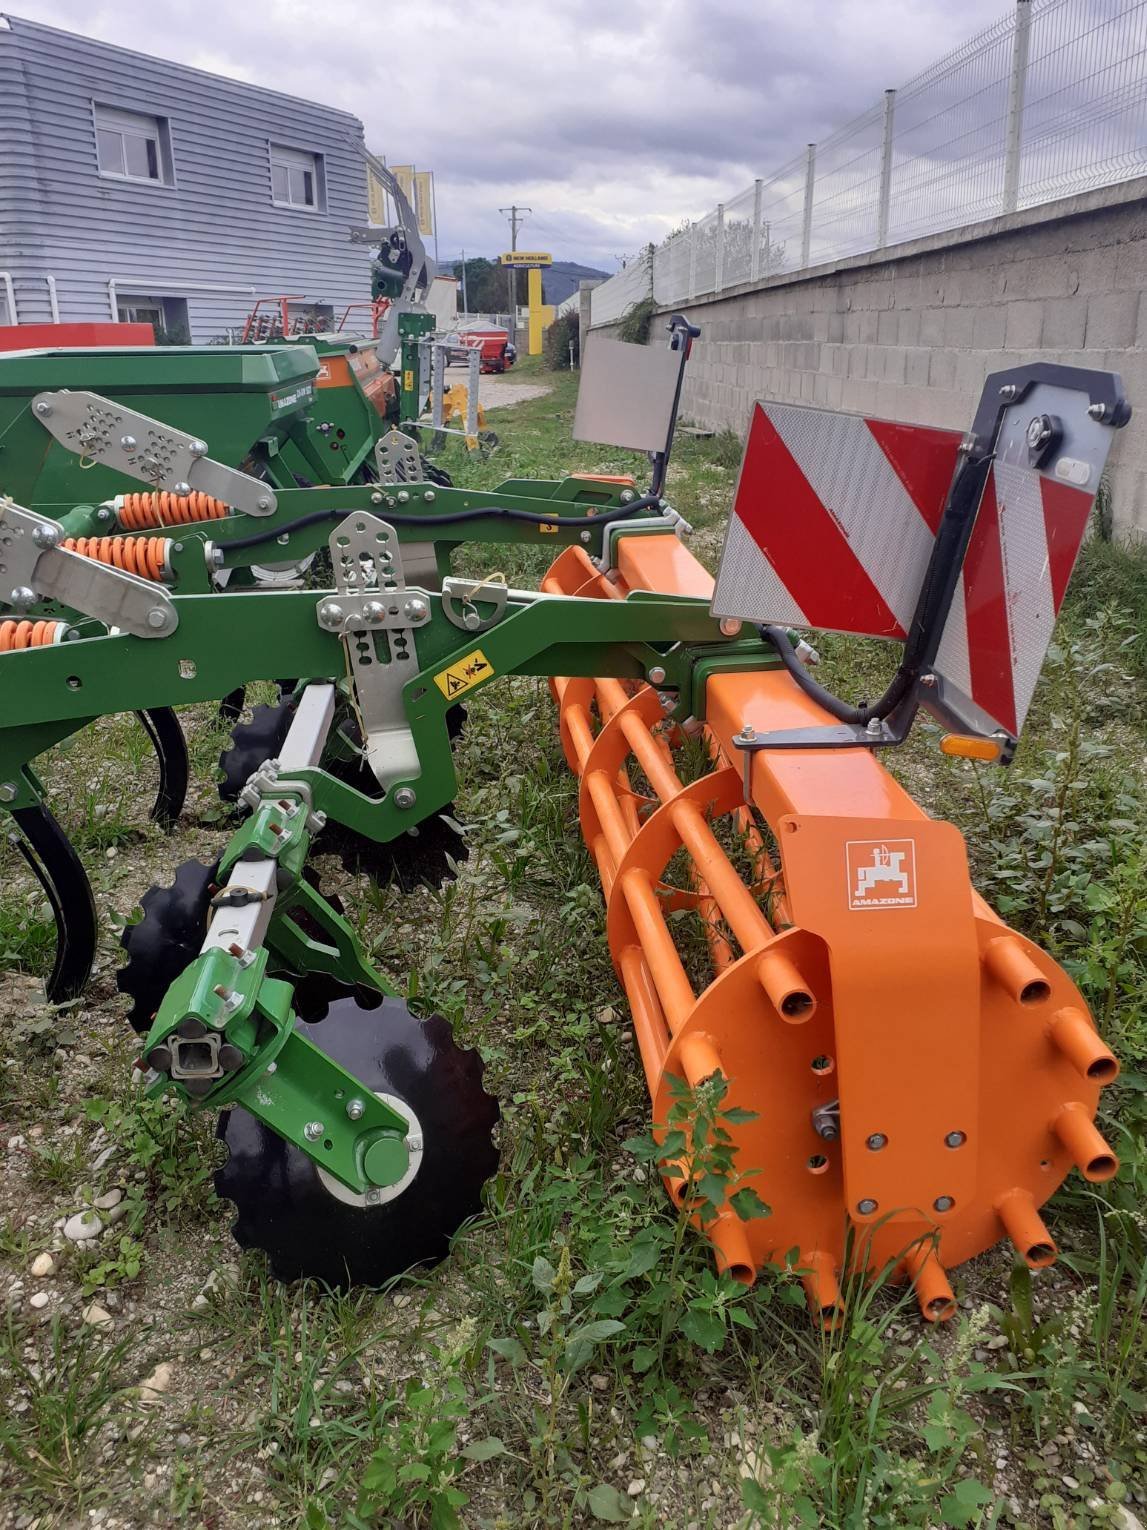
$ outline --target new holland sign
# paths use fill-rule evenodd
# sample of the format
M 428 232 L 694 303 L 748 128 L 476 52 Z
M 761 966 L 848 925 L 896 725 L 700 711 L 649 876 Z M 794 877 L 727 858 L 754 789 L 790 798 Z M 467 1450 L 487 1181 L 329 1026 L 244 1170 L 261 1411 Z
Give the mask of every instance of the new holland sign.
M 552 255 L 547 253 L 520 251 L 504 252 L 500 257 L 500 264 L 504 266 L 525 267 L 547 267 L 553 264 Z

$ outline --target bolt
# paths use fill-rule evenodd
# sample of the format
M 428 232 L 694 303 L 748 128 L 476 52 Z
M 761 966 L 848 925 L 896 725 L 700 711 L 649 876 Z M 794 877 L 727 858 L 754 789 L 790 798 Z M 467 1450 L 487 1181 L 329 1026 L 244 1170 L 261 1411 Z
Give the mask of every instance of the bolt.
M 346 1115 L 352 1121 L 358 1121 L 363 1115 L 365 1111 L 365 1104 L 360 1098 L 353 1098 L 347 1102 L 346 1109 Z
M 404 504 L 408 502 L 410 498 L 409 492 L 404 489 L 399 491 L 398 490 L 397 499 L 400 504 Z
M 649 683 L 655 686 L 663 684 L 666 678 L 666 671 L 662 666 L 657 665 L 650 668 L 648 672 L 648 677 Z
M 955 1203 L 954 1198 L 947 1195 L 941 1195 L 935 1199 L 933 1204 L 936 1211 L 942 1213 L 951 1210 Z
M 376 491 L 370 495 L 371 504 L 380 505 L 383 501 L 383 496 L 380 492 Z
M 1013 400 L 1017 395 L 1017 386 L 1008 384 L 1001 387 L 999 393 L 1000 397 L 1005 400 Z
M 54 548 L 60 539 L 59 529 L 52 525 L 41 524 L 35 527 L 32 534 L 32 539 L 35 545 L 42 548 Z
M 363 616 L 365 621 L 369 623 L 375 623 L 383 621 L 386 615 L 386 605 L 379 601 L 367 601 L 363 608 Z
M 869 736 L 878 737 L 882 734 L 882 723 L 881 719 L 877 717 L 872 717 L 867 724 L 866 731 Z
M 207 443 L 199 439 L 195 439 L 188 443 L 188 450 L 193 457 L 199 458 L 205 456 L 208 450 Z
M 47 400 L 41 400 L 36 403 L 34 407 L 36 414 L 41 417 L 48 417 L 52 412 L 52 406 Z
M 305 1124 L 303 1131 L 305 1138 L 309 1141 L 316 1141 L 322 1137 L 324 1130 L 324 1124 L 320 1121 L 312 1121 Z
M 191 492 L 191 487 L 189 483 L 185 481 L 178 481 L 173 486 L 173 492 L 178 496 L 188 496 Z
M 857 1212 L 861 1215 L 865 1216 L 870 1215 L 876 1211 L 878 1207 L 878 1203 L 875 1199 L 869 1198 L 863 1198 L 857 1204 Z
M 163 628 L 167 623 L 167 612 L 161 607 L 152 607 L 148 613 L 147 620 L 150 627 L 157 630 Z
M 257 501 L 257 507 L 260 511 L 269 512 L 272 508 L 272 501 L 268 498 L 264 496 Z
M 17 789 L 16 785 L 10 782 L 4 782 L 0 784 L 0 801 L 5 802 L 10 802 L 16 799 L 17 793 Z
M 394 796 L 395 806 L 401 810 L 408 810 L 414 807 L 417 799 L 415 791 L 407 786 L 396 789 Z
M 958 1148 L 963 1145 L 966 1140 L 966 1134 L 961 1131 L 952 1131 L 947 1134 L 944 1140 L 947 1147 L 951 1149 Z
M 17 586 L 10 592 L 10 602 L 16 609 L 25 610 L 31 607 L 36 602 L 36 594 L 29 586 Z
M 421 621 L 428 615 L 428 607 L 425 601 L 419 598 L 411 598 L 405 602 L 403 609 L 404 614 L 410 621 Z
M 276 539 L 277 545 L 288 546 L 290 538 L 289 533 L 283 531 Z
M 591 533 L 587 530 L 583 530 L 580 534 L 580 539 L 582 543 L 587 544 L 591 541 Z
M 96 513 L 96 520 L 101 523 L 106 523 L 114 519 L 114 513 L 112 509 L 106 505 L 99 508 Z
M 936 675 L 929 673 L 922 676 L 919 683 L 926 688 L 933 688 L 936 684 Z
M 728 638 L 733 638 L 739 635 L 742 628 L 742 623 L 739 619 L 729 618 L 723 618 L 719 624 L 719 629 L 722 635 Z
M 885 1134 L 877 1132 L 870 1135 L 866 1140 L 866 1145 L 869 1150 L 874 1151 L 882 1150 L 887 1144 L 888 1139 Z
M 630 503 L 635 497 L 634 490 L 626 489 L 621 492 L 620 498 L 622 503 Z
M 754 742 L 757 736 L 755 728 L 749 724 L 745 724 L 737 738 L 744 743 L 749 743 Z
M 343 616 L 343 609 L 335 601 L 323 601 L 318 608 L 318 615 L 320 623 L 327 628 L 337 628 L 341 623 Z
M 136 438 L 130 434 L 126 434 L 120 438 L 120 444 L 123 449 L 127 451 L 132 451 L 136 449 L 138 444 Z
M 1106 419 L 1107 407 L 1104 403 L 1092 403 L 1088 408 L 1087 412 L 1090 417 L 1098 421 Z
M 433 503 L 436 499 L 435 491 L 431 490 L 426 490 L 423 494 L 424 501 L 428 503 Z

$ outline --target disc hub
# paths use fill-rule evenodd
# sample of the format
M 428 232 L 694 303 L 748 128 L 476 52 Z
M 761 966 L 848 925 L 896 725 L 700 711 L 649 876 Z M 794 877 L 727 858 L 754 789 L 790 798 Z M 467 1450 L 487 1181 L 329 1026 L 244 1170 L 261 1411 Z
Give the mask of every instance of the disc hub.
M 344 1204 L 364 1208 L 376 1207 L 394 1200 L 406 1190 L 417 1176 L 423 1159 L 424 1143 L 421 1125 L 408 1103 L 396 1095 L 381 1091 L 374 1091 L 377 1098 L 407 1119 L 409 1124 L 404 1138 L 394 1134 L 385 1134 L 375 1139 L 366 1150 L 363 1161 L 363 1171 L 372 1186 L 364 1192 L 355 1192 L 321 1167 L 317 1167 L 318 1178 L 326 1191 Z

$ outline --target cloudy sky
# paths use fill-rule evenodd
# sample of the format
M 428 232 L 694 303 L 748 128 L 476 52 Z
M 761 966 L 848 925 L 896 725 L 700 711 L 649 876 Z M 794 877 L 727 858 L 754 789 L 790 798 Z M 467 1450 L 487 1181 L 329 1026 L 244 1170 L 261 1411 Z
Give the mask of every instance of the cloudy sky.
M 1010 8 L 1004 0 L 707 0 L 397 0 L 279 0 L 247 7 L 228 0 L 17 0 L 11 13 L 348 109 L 364 120 L 368 144 L 390 161 L 436 170 L 440 257 L 444 263 L 460 252 L 491 255 L 508 246 L 508 225 L 498 210 L 514 202 L 533 207 L 519 243 L 614 271 L 618 259 L 782 165 L 947 51 Z

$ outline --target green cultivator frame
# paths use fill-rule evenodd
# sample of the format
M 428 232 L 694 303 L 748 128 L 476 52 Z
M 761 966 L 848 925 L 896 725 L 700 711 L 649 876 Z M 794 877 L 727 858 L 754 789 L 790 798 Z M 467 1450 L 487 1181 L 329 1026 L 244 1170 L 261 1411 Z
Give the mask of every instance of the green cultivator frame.
M 944 1316 L 951 1293 L 931 1249 L 943 1236 L 957 1261 L 1022 1226 L 1075 1160 L 1101 1179 L 1110 1153 L 1090 1123 L 1109 1059 L 1067 977 L 974 900 L 956 830 L 929 821 L 874 760 L 873 749 L 903 736 L 919 704 L 950 721 L 959 705 L 935 655 L 995 454 L 1034 474 L 1098 478 L 1110 433 L 1128 418 L 1116 379 L 1052 369 L 1010 374 L 952 459 L 910 635 L 888 708 L 848 709 L 806 677 L 785 628 L 713 613 L 712 580 L 680 544 L 684 524 L 660 497 L 691 328 L 675 318 L 668 352 L 650 364 L 666 407 L 664 446 L 640 434 L 654 461 L 649 494 L 623 481 L 576 477 L 479 493 L 426 482 L 415 444 L 396 435 L 379 442 L 378 484 L 337 488 L 279 488 L 211 458 L 206 441 L 89 394 L 46 389 L 30 406 L 52 439 L 151 484 L 156 520 L 106 541 L 95 509 L 49 515 L 0 501 L 0 773 L 0 798 L 54 904 L 60 941 L 49 991 L 59 999 L 81 990 L 94 952 L 95 918 L 86 874 L 43 800 L 36 759 L 98 718 L 129 709 L 154 717 L 285 675 L 282 701 L 239 724 L 223 760 L 224 790 L 247 815 L 213 864 L 188 863 L 143 898 L 143 919 L 126 932 L 121 987 L 129 996 L 149 1089 L 217 1110 L 230 1154 L 216 1185 L 238 1207 L 238 1241 L 265 1249 L 279 1275 L 374 1283 L 443 1253 L 494 1169 L 497 1105 L 483 1089 L 480 1058 L 457 1047 L 443 1019 L 416 1020 L 308 873 L 308 857 L 322 844 L 378 871 L 427 857 L 439 876 L 456 842 L 442 824 L 458 789 L 451 744 L 461 704 L 509 675 L 548 677 L 561 704 L 563 750 L 581 779 L 580 821 L 607 893 L 609 941 L 659 1112 L 674 1078 L 696 1088 L 720 1072 L 731 1082 L 740 1176 L 756 1173 L 774 1219 L 753 1233 L 765 1203 L 742 1194 L 718 1208 L 697 1191 L 696 1212 L 725 1270 L 739 1280 L 795 1247 L 815 1311 L 833 1321 L 850 1220 L 879 1258 L 905 1258 L 927 1316 Z M 923 1043 L 895 1028 L 931 999 L 951 1029 L 958 1062 L 930 1079 L 931 1107 L 913 1113 L 871 1061 Z M 451 557 L 464 543 L 537 542 L 556 554 L 541 592 L 451 573 Z M 669 912 L 699 920 L 717 976 L 701 996 L 674 947 Z M 1001 1105 L 990 1080 L 1029 1070 L 1024 1131 L 980 1145 Z M 667 1139 L 664 1176 L 674 1198 L 695 1204 L 689 1145 Z M 672 751 L 687 735 L 704 737 L 715 769 L 683 784 Z M 1059 413 L 1036 447 L 1024 447 L 1019 412 L 1052 401 Z M 318 553 L 330 559 L 320 587 L 306 585 Z M 684 883 L 668 878 L 680 850 L 691 866 Z M 198 495 L 210 514 L 184 515 Z

